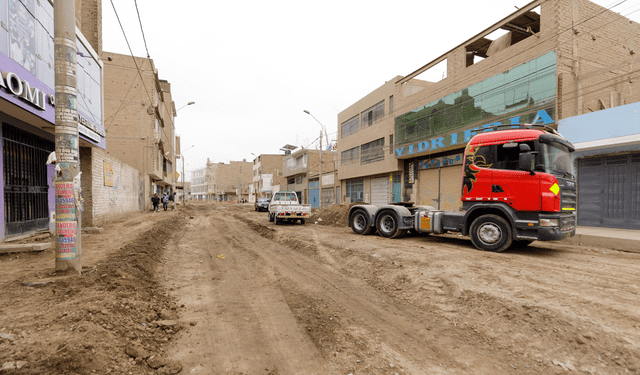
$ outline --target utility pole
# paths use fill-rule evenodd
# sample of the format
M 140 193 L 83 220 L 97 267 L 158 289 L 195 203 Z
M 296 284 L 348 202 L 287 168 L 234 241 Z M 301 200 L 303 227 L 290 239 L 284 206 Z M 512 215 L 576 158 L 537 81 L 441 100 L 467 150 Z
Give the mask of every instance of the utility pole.
M 319 165 L 319 207 L 321 210 L 322 206 L 322 142 L 323 132 L 321 128 L 320 133 L 319 142 L 320 146 Z
M 55 271 L 63 271 L 73 267 L 80 275 L 82 269 L 81 256 L 81 214 L 79 148 L 77 101 L 77 79 L 75 14 L 75 0 L 56 0 L 54 6 L 54 44 L 55 66 L 55 146 L 57 165 L 55 184 L 56 232 Z

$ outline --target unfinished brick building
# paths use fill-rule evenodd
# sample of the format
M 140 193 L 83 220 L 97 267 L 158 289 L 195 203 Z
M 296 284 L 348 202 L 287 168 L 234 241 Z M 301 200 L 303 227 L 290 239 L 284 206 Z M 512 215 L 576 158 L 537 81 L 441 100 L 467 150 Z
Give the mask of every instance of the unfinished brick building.
M 339 173 L 344 199 L 381 204 L 403 201 L 432 205 L 440 209 L 456 209 L 460 207 L 460 188 L 462 172 L 462 155 L 466 142 L 484 127 L 500 124 L 536 122 L 554 127 L 563 119 L 639 101 L 636 66 L 640 60 L 635 56 L 640 40 L 640 25 L 617 13 L 585 0 L 535 0 L 408 75 L 395 77 L 339 114 Z M 441 69 L 440 81 L 427 81 L 420 78 L 433 69 Z

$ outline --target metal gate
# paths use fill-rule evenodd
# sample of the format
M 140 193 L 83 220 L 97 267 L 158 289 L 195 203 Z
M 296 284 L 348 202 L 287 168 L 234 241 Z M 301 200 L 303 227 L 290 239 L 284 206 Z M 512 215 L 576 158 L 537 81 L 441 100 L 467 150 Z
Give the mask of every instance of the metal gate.
M 15 235 L 42 229 L 48 229 L 49 225 L 48 183 L 46 162 L 49 154 L 55 150 L 54 142 L 45 140 L 36 135 L 3 123 L 2 127 L 3 147 L 3 167 L 5 210 L 5 235 Z
M 587 226 L 628 229 L 640 229 L 640 153 L 580 159 L 578 163 L 578 225 Z

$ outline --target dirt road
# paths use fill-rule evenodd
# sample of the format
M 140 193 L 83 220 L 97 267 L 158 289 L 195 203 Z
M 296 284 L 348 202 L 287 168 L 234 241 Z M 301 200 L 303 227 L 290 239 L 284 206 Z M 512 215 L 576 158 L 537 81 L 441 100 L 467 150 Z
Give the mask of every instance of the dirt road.
M 354 234 L 345 224 L 346 206 L 328 208 L 305 225 L 268 223 L 267 213 L 256 213 L 251 205 L 193 205 L 169 215 L 139 214 L 105 229 L 103 234 L 84 237 L 86 273 L 82 278 L 61 278 L 48 271 L 38 273 L 29 267 L 44 261 L 34 254 L 16 264 L 0 255 L 0 302 L 12 301 L 0 307 L 0 364 L 13 363 L 4 373 L 121 373 L 280 374 L 640 374 L 640 255 L 576 244 L 535 242 L 529 247 L 498 254 L 477 251 L 467 239 L 456 237 L 413 236 L 395 240 Z M 49 282 L 41 287 L 24 285 L 33 279 Z M 53 314 L 33 307 L 44 304 Z M 23 361 L 21 370 L 15 369 L 17 361 Z M 64 286 L 65 296 L 55 292 Z M 70 328 L 65 319 L 74 320 Z

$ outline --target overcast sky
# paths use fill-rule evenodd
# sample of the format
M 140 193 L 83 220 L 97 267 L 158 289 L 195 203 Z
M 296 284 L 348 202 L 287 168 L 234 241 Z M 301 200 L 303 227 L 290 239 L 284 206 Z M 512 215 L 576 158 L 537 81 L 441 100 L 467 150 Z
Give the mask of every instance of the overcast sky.
M 280 148 L 286 144 L 314 148 L 321 126 L 302 110 L 308 110 L 325 126 L 331 140 L 337 139 L 337 114 L 395 76 L 408 74 L 453 48 L 530 2 L 526 0 L 464 0 L 442 1 L 425 0 L 367 1 L 332 0 L 318 1 L 177 1 L 173 0 L 138 0 L 138 6 L 149 53 L 162 79 L 169 80 L 177 109 L 193 100 L 197 104 L 181 108 L 176 119 L 176 132 L 181 136 L 187 171 L 204 165 L 208 156 L 213 162 L 252 161 L 255 155 L 281 153 Z M 130 0 L 112 0 L 135 56 L 147 56 L 134 3 Z M 103 51 L 130 54 L 110 0 L 103 0 Z M 639 0 L 630 0 L 612 10 L 625 15 L 639 8 Z M 609 7 L 621 0 L 595 0 L 598 4 Z

